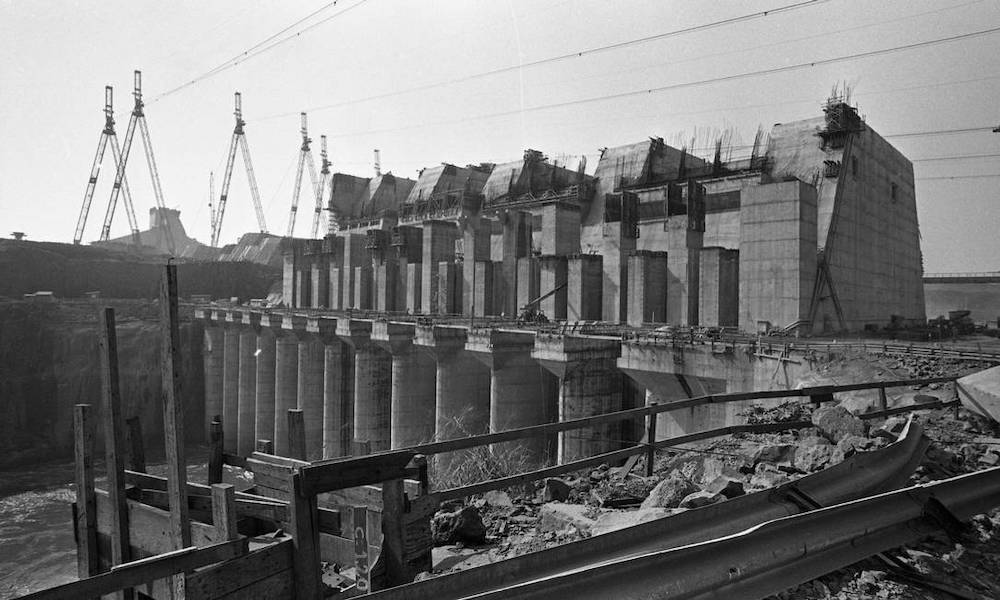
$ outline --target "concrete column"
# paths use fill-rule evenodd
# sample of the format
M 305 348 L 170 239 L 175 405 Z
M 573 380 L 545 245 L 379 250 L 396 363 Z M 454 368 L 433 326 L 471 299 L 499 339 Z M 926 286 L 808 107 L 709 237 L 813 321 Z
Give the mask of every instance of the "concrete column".
M 490 432 L 496 432 L 554 421 L 556 415 L 554 399 L 549 397 L 541 366 L 530 357 L 533 346 L 533 334 L 491 330 L 480 330 L 469 333 L 466 349 L 490 368 Z M 546 439 L 535 438 L 520 440 L 515 445 L 525 453 L 525 458 L 535 463 L 546 462 Z M 504 451 L 510 451 L 514 446 L 504 444 Z
M 355 280 L 356 268 L 368 262 L 368 252 L 364 247 L 366 236 L 357 234 L 344 234 L 343 239 L 343 262 L 341 272 L 341 309 L 355 307 Z
M 343 307 L 343 300 L 344 296 L 343 287 L 343 278 L 342 274 L 344 270 L 341 266 L 330 266 L 329 284 L 330 288 L 329 295 L 330 308 L 333 310 L 341 310 Z
M 210 431 L 210 424 L 214 416 L 223 414 L 224 349 L 224 332 L 219 326 L 206 326 L 204 330 L 204 344 L 203 349 L 205 381 L 205 439 L 209 439 Z
M 600 320 L 602 313 L 602 279 L 603 275 L 602 256 L 595 254 L 576 254 L 568 257 L 567 274 L 567 311 L 566 318 L 571 321 L 582 320 Z
M 565 320 L 567 316 L 567 260 L 565 256 L 543 256 L 539 258 L 540 268 L 540 290 L 543 295 L 558 289 L 555 293 L 550 295 L 540 302 L 540 310 L 550 319 Z
M 490 259 L 490 246 L 491 222 L 487 219 L 477 216 L 470 216 L 462 223 L 463 249 L 463 264 L 462 273 L 463 283 L 462 314 L 468 316 L 472 315 L 472 308 L 475 303 L 477 311 L 482 311 L 482 304 L 477 296 L 474 301 L 473 294 L 477 292 L 483 281 L 478 270 L 481 263 L 487 263 Z M 491 267 L 489 286 L 492 295 L 492 269 Z M 477 316 L 482 316 L 483 312 L 476 312 Z M 484 314 L 493 314 L 491 311 Z
M 240 332 L 238 345 L 239 357 L 237 440 L 237 453 L 242 456 L 246 456 L 253 452 L 254 440 L 256 393 L 256 363 L 255 354 L 257 347 L 256 333 L 251 329 L 246 329 Z
M 257 338 L 255 432 L 254 445 L 258 439 L 273 440 L 275 423 L 275 403 L 276 339 L 275 334 L 270 327 L 262 326 Z
M 542 207 L 542 232 L 540 244 L 540 250 L 543 255 L 568 255 L 580 252 L 581 219 L 580 206 L 567 203 L 553 202 Z
M 422 265 L 419 261 L 415 263 L 411 262 L 406 265 L 406 283 L 405 310 L 411 314 L 416 314 L 422 312 Z
M 323 412 L 324 396 L 324 349 L 322 344 L 310 336 L 302 338 L 298 344 L 297 407 L 302 410 L 305 428 L 306 456 L 307 460 L 317 460 L 322 458 L 324 416 Z
M 438 271 L 441 262 L 453 262 L 455 242 L 458 234 L 457 226 L 453 223 L 445 221 L 426 221 L 423 226 L 422 281 L 421 287 L 422 295 L 422 312 L 426 314 L 436 314 L 444 311 L 439 305 L 439 278 Z
M 224 333 L 223 397 L 222 417 L 223 421 L 224 447 L 227 452 L 236 453 L 238 440 L 238 413 L 239 365 L 239 331 L 233 326 L 228 326 Z
M 331 340 L 324 345 L 323 458 L 332 458 L 350 455 L 353 432 L 353 409 L 354 357 L 351 348 L 339 340 Z
M 520 309 L 540 296 L 539 290 L 540 286 L 540 272 L 539 261 L 532 256 L 517 258 L 517 301 L 514 316 L 520 311 Z
M 627 321 L 629 325 L 640 326 L 644 323 L 658 323 L 667 322 L 678 325 L 678 322 L 670 320 L 671 311 L 669 307 L 671 290 L 671 286 L 668 282 L 668 256 L 667 252 L 634 251 L 628 259 L 628 300 Z
M 617 368 L 616 361 L 620 353 L 618 341 L 614 340 L 539 333 L 536 337 L 535 346 L 532 356 L 543 366 L 559 378 L 559 420 L 563 421 L 587 417 L 622 410 L 622 389 L 621 374 Z M 607 452 L 621 447 L 621 426 L 613 423 L 559 433 L 558 461 L 564 463 Z
M 287 418 L 288 410 L 297 407 L 298 346 L 298 340 L 292 335 L 286 333 L 277 338 L 275 353 L 275 404 L 274 429 L 273 438 L 275 455 L 287 456 L 289 452 Z
M 391 354 L 391 419 L 390 446 L 394 449 L 412 446 L 433 441 L 435 425 L 435 366 L 431 356 L 413 347 L 414 324 L 383 322 L 373 322 L 371 340 Z
M 371 265 L 358 266 L 354 268 L 354 301 L 351 306 L 354 308 L 362 310 L 370 310 L 373 308 L 372 299 L 372 291 L 373 285 Z
M 500 285 L 497 294 L 502 301 L 495 309 L 508 315 L 516 315 L 518 310 L 517 301 L 518 275 L 517 263 L 520 258 L 529 256 L 531 247 L 531 225 L 532 219 L 530 213 L 511 210 L 499 213 L 502 230 L 502 257 Z
M 371 339 L 372 322 L 346 318 L 338 318 L 336 333 L 339 338 L 351 346 L 354 352 L 354 441 L 370 441 L 372 451 L 390 449 L 391 415 L 391 383 L 392 361 L 388 353 L 372 344 Z
M 490 377 L 488 369 L 470 353 L 465 351 L 467 335 L 465 327 L 451 326 L 416 326 L 414 343 L 430 353 L 436 361 L 435 374 L 435 440 L 439 441 L 482 434 L 489 431 L 490 417 Z
M 330 289 L 329 280 L 330 271 L 329 266 L 329 255 L 325 254 L 317 254 L 314 259 L 311 269 L 311 306 L 315 308 L 330 308 L 329 293 Z
M 494 305 L 494 262 L 486 260 L 487 261 L 477 261 L 474 266 L 474 277 L 466 283 L 474 287 L 471 294 L 465 294 L 471 304 L 470 308 L 474 308 L 475 316 L 495 315 Z M 470 270 L 466 266 L 465 271 Z
M 700 256 L 699 319 L 702 326 L 734 327 L 738 325 L 739 298 L 739 250 L 731 250 L 719 247 L 711 247 L 701 249 Z

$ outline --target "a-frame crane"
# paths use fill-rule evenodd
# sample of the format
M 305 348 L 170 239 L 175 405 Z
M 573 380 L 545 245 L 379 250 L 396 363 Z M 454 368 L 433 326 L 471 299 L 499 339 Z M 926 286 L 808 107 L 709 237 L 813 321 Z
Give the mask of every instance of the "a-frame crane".
M 209 186 L 208 205 L 210 217 L 211 230 L 214 232 L 215 229 L 216 215 L 214 200 L 214 172 L 210 170 Z
M 305 112 L 301 112 L 301 128 L 302 142 L 299 155 L 296 177 L 293 189 L 293 195 L 288 224 L 286 233 L 286 237 L 293 237 L 300 193 L 304 166 L 307 164 L 312 185 L 314 192 L 318 184 L 314 161 L 311 150 L 311 138 L 309 138 L 307 128 L 307 116 Z
M 94 159 L 83 202 L 79 216 L 73 240 L 73 244 L 80 244 L 82 239 L 86 222 L 89 212 L 106 148 L 110 140 L 113 159 L 117 170 L 118 166 L 121 162 L 121 153 L 116 132 L 113 111 L 113 90 L 112 86 L 105 86 L 105 125 L 101 133 L 97 150 Z M 136 245 L 140 245 L 139 231 L 131 196 L 124 174 L 121 183 L 123 199 L 133 241 Z M 103 242 L 109 239 L 111 224 L 115 210 L 115 205 L 110 203 L 107 208 L 100 238 Z
M 261 233 L 268 233 L 266 225 L 257 183 L 244 130 L 246 124 L 242 117 L 241 96 L 240 92 L 235 92 L 234 99 L 234 113 L 236 122 L 232 136 L 221 191 L 219 202 L 213 213 L 211 243 L 213 247 L 218 246 L 225 209 L 234 166 L 237 147 L 240 148 L 248 179 L 252 202 L 255 210 L 259 228 Z
M 311 233 L 311 238 L 316 240 L 319 236 L 319 232 L 320 224 L 324 202 L 324 195 L 330 176 L 330 168 L 331 164 L 328 159 L 327 146 L 327 140 L 325 135 L 321 135 L 321 166 L 319 182 L 316 185 L 314 214 Z
M 117 166 L 116 175 L 109 202 L 109 213 L 113 211 L 125 177 L 125 171 L 136 127 L 138 126 L 143 144 L 147 163 L 152 181 L 157 209 L 160 213 L 163 233 L 168 251 L 172 254 L 177 253 L 167 216 L 158 172 L 152 150 L 150 136 L 144 113 L 141 86 L 141 72 L 137 70 L 134 73 L 134 88 L 133 95 L 135 101 L 126 132 L 121 151 L 121 159 Z

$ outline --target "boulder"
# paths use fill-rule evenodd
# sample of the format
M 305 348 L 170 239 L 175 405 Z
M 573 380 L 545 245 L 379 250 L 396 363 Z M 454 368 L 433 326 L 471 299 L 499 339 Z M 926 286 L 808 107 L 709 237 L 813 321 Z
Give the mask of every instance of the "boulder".
M 641 503 L 641 508 L 675 508 L 688 495 L 698 490 L 693 483 L 679 472 L 675 470 L 653 488 L 646 499 Z
M 507 492 L 500 490 L 491 490 L 484 493 L 483 498 L 484 503 L 495 508 L 513 508 L 513 502 Z
M 543 495 L 544 502 L 559 502 L 568 500 L 571 488 L 569 484 L 562 480 L 557 478 L 549 478 L 545 480 Z
M 867 435 L 868 425 L 841 406 L 823 406 L 813 411 L 811 419 L 813 424 L 830 440 L 837 442 L 850 435 L 863 437 Z
M 486 529 L 478 510 L 471 506 L 467 506 L 452 512 L 438 512 L 433 518 L 431 524 L 432 535 L 434 543 L 438 545 L 451 544 L 460 542 L 466 544 L 480 544 L 485 542 Z
M 816 437 L 808 437 L 800 439 L 800 446 L 797 450 L 793 464 L 795 468 L 807 473 L 816 471 L 824 468 L 831 462 L 833 451 L 833 447 L 826 438 Z
M 679 508 L 685 508 L 694 509 L 724 501 L 726 497 L 720 494 L 704 491 L 699 491 L 688 495 L 680 501 Z
M 780 464 L 791 465 L 794 461 L 796 450 L 796 446 L 789 444 L 761 444 L 755 451 L 752 457 L 753 464 L 764 462 L 775 464 Z
M 704 488 L 704 491 L 714 494 L 718 494 L 728 498 L 732 498 L 743 495 L 745 493 L 743 481 L 740 479 L 729 477 L 725 475 L 719 475 Z
M 591 535 L 599 535 L 669 516 L 684 511 L 680 509 L 652 508 L 629 511 L 611 511 L 600 515 L 591 529 Z
M 544 532 L 552 532 L 556 533 L 568 530 L 575 530 L 581 533 L 590 534 L 592 528 L 596 523 L 595 519 L 588 516 L 594 509 L 586 505 L 570 504 L 559 502 L 550 502 L 541 507 L 539 514 L 538 530 Z

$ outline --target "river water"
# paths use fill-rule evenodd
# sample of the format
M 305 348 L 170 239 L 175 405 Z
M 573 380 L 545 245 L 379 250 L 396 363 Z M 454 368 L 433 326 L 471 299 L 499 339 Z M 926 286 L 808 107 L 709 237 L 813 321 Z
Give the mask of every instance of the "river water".
M 74 466 L 72 460 L 21 467 L 16 469 L 0 471 L 0 599 L 6 599 L 76 580 L 76 550 L 73 531 L 71 505 L 75 499 Z M 206 479 L 206 448 L 188 448 L 188 481 L 205 483 Z M 226 468 L 225 479 L 241 488 L 247 487 L 246 481 L 237 482 L 235 473 Z M 164 474 L 164 464 L 150 464 L 149 473 Z M 104 471 L 103 463 L 99 462 L 95 466 L 95 474 L 102 475 Z M 102 487 L 103 478 L 97 478 L 98 487 Z

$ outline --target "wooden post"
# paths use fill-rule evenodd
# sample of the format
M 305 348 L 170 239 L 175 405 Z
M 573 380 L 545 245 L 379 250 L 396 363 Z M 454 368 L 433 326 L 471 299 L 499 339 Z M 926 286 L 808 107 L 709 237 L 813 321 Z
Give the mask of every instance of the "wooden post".
M 354 440 L 352 444 L 353 450 L 352 455 L 356 458 L 371 455 L 371 442 L 367 440 Z
M 355 544 L 356 578 L 356 590 L 362 594 L 366 594 L 372 591 L 370 573 L 369 549 L 367 535 L 367 508 L 363 506 L 355 506 L 353 510 L 353 516 L 354 532 L 353 537 Z
M 302 409 L 289 409 L 287 417 L 288 421 L 289 451 L 290 458 L 306 461 L 306 447 L 304 423 L 304 415 Z
M 166 264 L 164 270 L 160 288 L 161 378 L 163 405 L 163 415 L 169 511 L 169 532 L 173 547 L 179 549 L 191 546 L 191 536 L 188 512 L 186 463 L 184 429 L 184 407 L 182 399 L 180 369 L 181 364 L 176 265 Z M 174 598 L 185 598 L 185 575 L 181 573 L 173 577 Z
M 418 469 L 418 478 L 420 494 L 422 496 L 428 495 L 430 487 L 429 480 L 428 459 L 423 455 L 417 455 L 410 463 Z
M 215 415 L 210 424 L 210 443 L 207 482 L 210 485 L 223 482 L 224 447 L 223 428 L 220 415 Z
M 235 487 L 230 484 L 213 484 L 211 487 L 213 522 L 216 532 L 215 543 L 237 539 L 239 535 L 237 529 L 237 514 L 235 500 Z
M 273 455 L 274 453 L 272 440 L 264 439 L 259 439 L 256 443 L 256 452 Z
M 124 467 L 125 450 L 123 430 L 121 419 L 121 400 L 120 396 L 116 330 L 114 308 L 106 307 L 100 312 L 100 349 L 103 405 L 102 416 L 105 434 L 105 444 L 107 483 L 111 510 L 111 525 L 110 540 L 112 565 L 122 564 L 130 561 L 129 525 L 127 499 L 125 494 Z M 131 597 L 131 590 L 125 590 L 124 597 Z
M 656 451 L 656 445 L 655 445 L 657 433 L 656 431 L 657 427 L 658 413 L 652 413 L 648 416 L 647 431 L 647 444 L 646 465 L 645 472 L 647 477 L 651 477 L 654 471 Z M 658 404 L 654 402 L 649 406 L 655 406 Z
M 879 399 L 879 410 L 886 410 L 888 407 L 887 401 L 887 397 L 885 387 L 878 387 Z
M 146 463 L 143 440 L 141 421 L 138 416 L 133 416 L 126 420 L 126 435 L 127 445 L 129 449 L 129 467 L 131 471 L 146 473 Z
M 94 473 L 93 469 L 94 451 L 94 427 L 91 418 L 91 404 L 77 404 L 74 408 L 74 448 L 75 452 L 76 516 L 77 560 L 78 578 L 83 579 L 97 574 L 99 570 L 97 535 L 96 498 L 94 488 Z
M 321 600 L 322 596 L 321 568 L 319 550 L 319 534 L 317 525 L 318 515 L 316 495 L 304 495 L 302 489 L 301 475 L 296 472 L 290 475 L 289 524 L 293 538 L 293 559 L 295 583 L 295 597 L 304 600 Z

